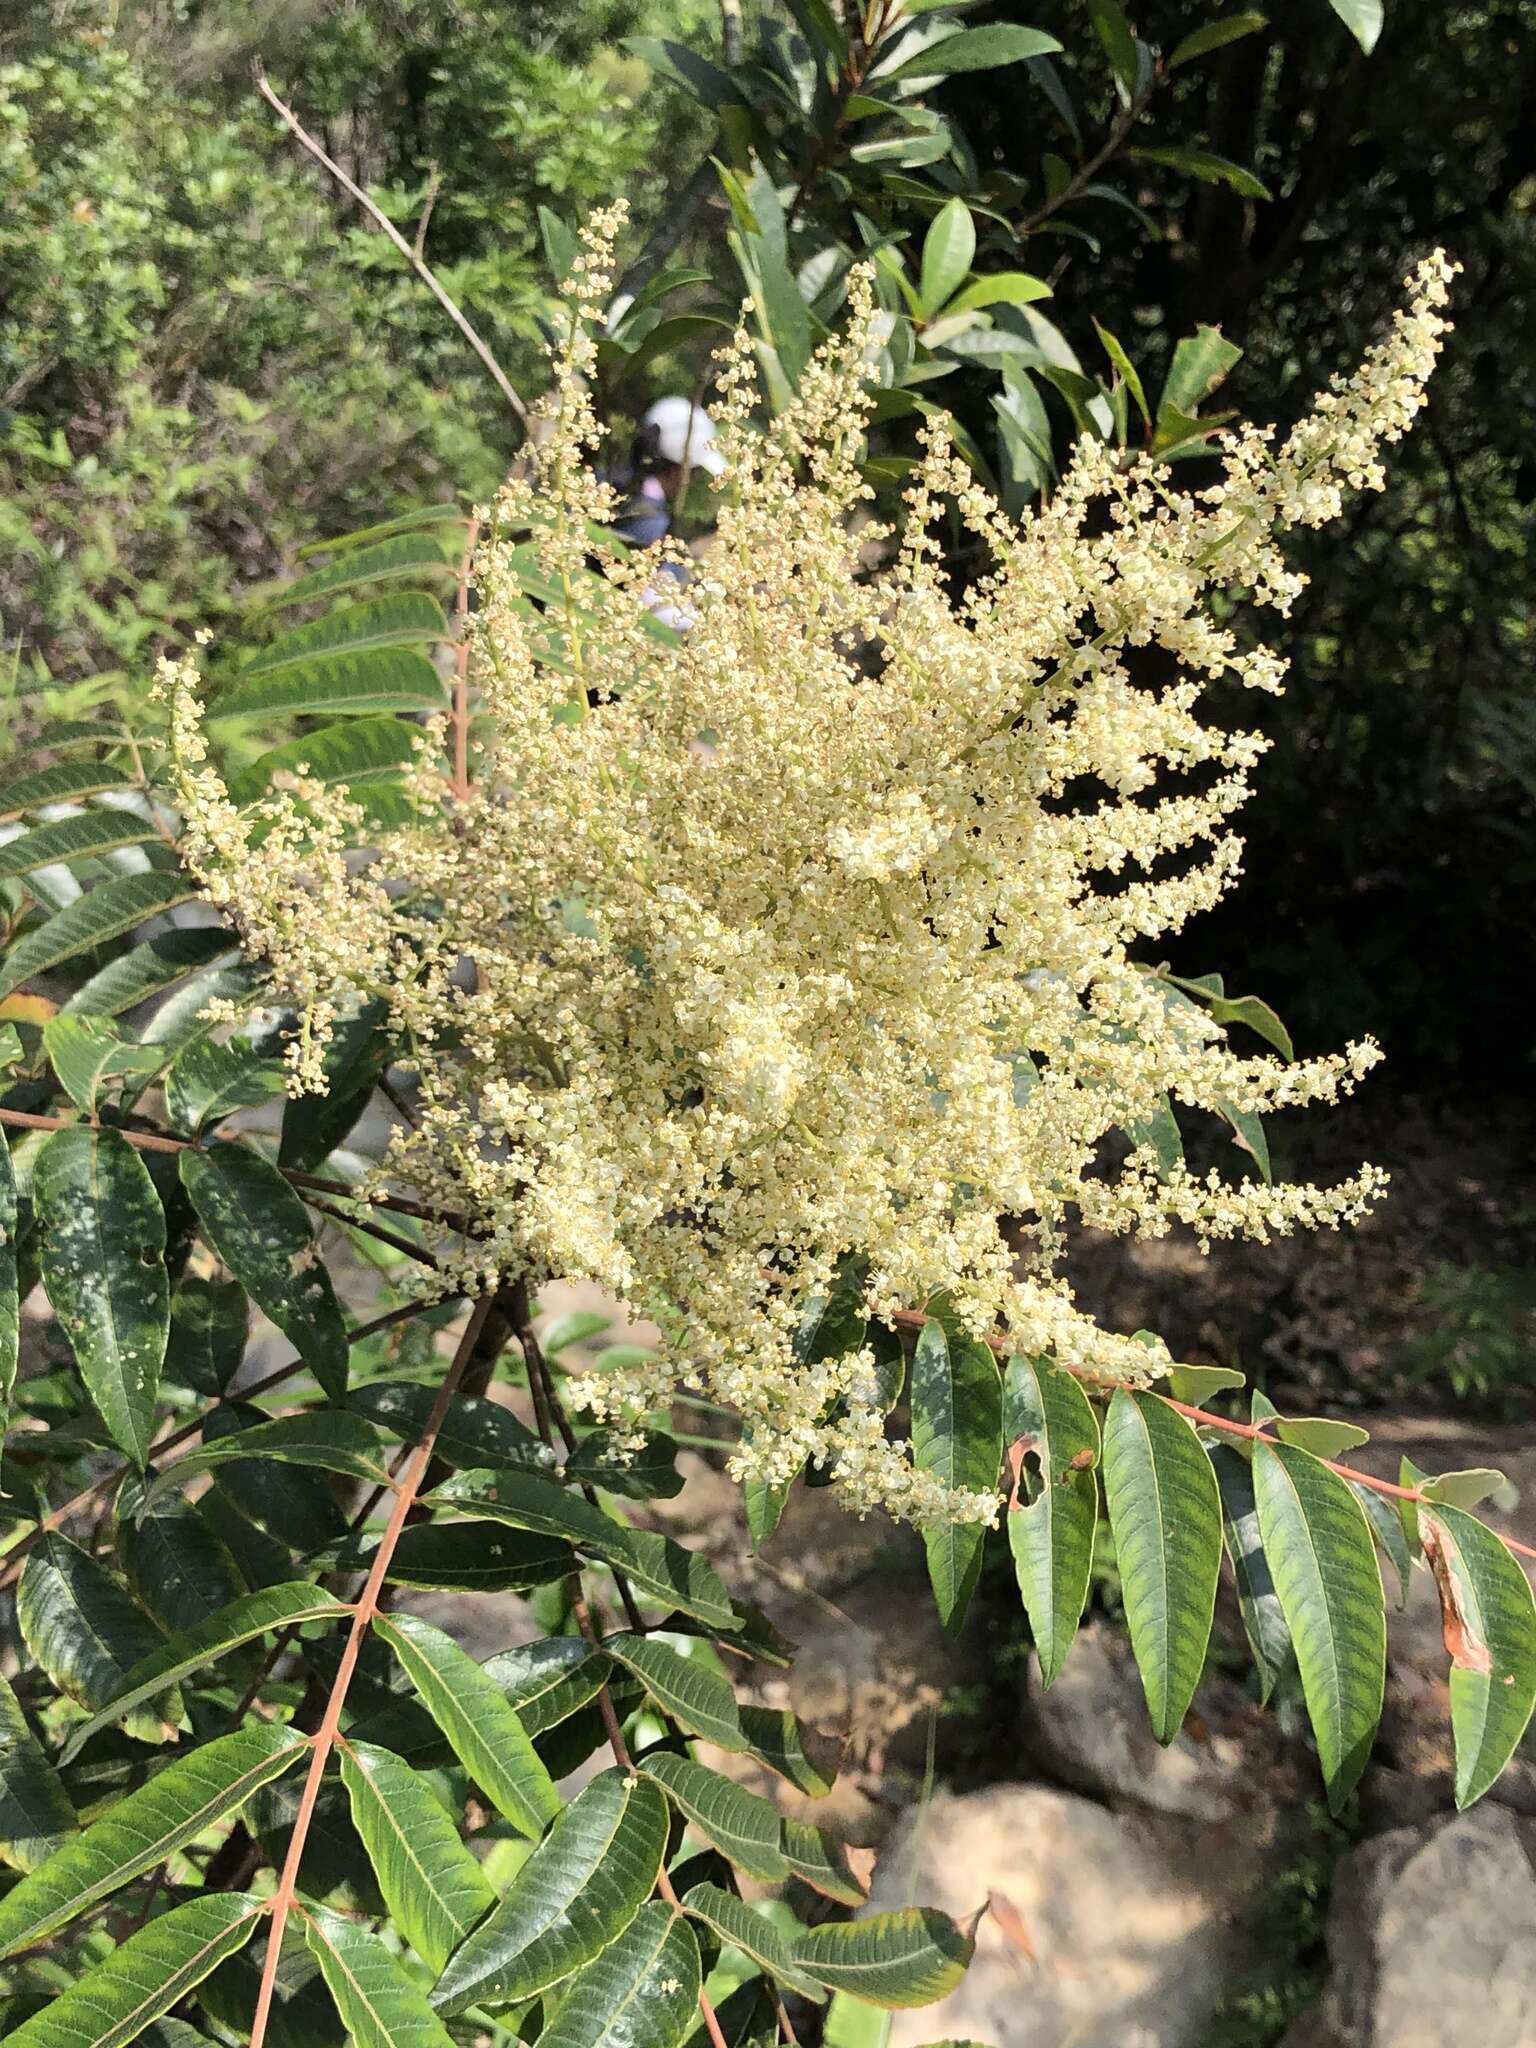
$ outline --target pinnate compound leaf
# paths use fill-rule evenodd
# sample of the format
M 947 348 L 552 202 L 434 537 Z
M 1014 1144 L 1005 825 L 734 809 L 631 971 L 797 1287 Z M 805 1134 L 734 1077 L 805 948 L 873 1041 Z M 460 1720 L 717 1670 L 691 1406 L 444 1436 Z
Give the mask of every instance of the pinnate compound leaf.
M 950 1488 L 982 1491 L 995 1488 L 1001 1460 L 1001 1392 L 997 1363 L 990 1349 L 951 1320 L 934 1314 L 919 1333 L 911 1369 L 912 1442 L 915 1466 Z M 930 1581 L 944 1627 L 951 1635 L 960 1628 L 979 1577 L 986 1533 L 981 1522 L 944 1522 L 923 1532 Z
M 404 592 L 332 609 L 319 618 L 290 629 L 244 664 L 239 674 L 243 679 L 337 651 L 361 652 L 379 646 L 402 645 L 428 646 L 447 636 L 447 620 L 437 600 L 425 592 Z
M 1332 1811 L 1340 1809 L 1367 1762 L 1381 1710 L 1385 1675 L 1386 1626 L 1384 1593 L 1373 1540 L 1360 1505 L 1347 1484 L 1310 1453 L 1287 1444 L 1254 1443 L 1253 1480 L 1263 1547 L 1292 1638 Z
M 230 1651 L 266 1633 L 307 1622 L 332 1620 L 349 1615 L 352 1610 L 330 1592 L 308 1581 L 290 1581 L 241 1595 L 220 1611 L 155 1647 L 138 1661 L 124 1669 L 119 1683 L 102 1699 L 86 1702 L 99 1708 L 91 1720 L 72 1732 L 62 1756 L 67 1763 L 98 1730 L 125 1719 L 142 1703 Z
M 7 1955 L 47 1938 L 237 1807 L 258 1788 L 285 1772 L 307 1749 L 306 1738 L 295 1729 L 262 1724 L 221 1737 L 172 1762 L 73 1839 L 44 1868 L 36 1870 L 0 1902 L 0 1955 Z
M 640 1591 L 707 1625 L 729 1629 L 738 1619 L 725 1587 L 707 1560 L 660 1535 L 615 1522 L 576 1493 L 530 1472 L 471 1469 L 458 1473 L 431 1497 L 470 1515 L 561 1538 L 622 1571 Z
M 513 2005 L 539 1994 L 581 1968 L 624 1931 L 652 1893 L 666 1849 L 669 1811 L 657 1785 L 613 1769 L 599 1774 L 578 1794 L 519 1871 L 504 1899 L 454 1953 L 433 1994 L 433 2004 L 450 2015 L 484 1999 Z
M 959 1982 L 974 1952 L 974 1942 L 949 1916 L 929 1908 L 912 1908 L 901 1911 L 878 1913 L 854 1921 L 830 1922 L 809 1930 L 794 1944 L 794 1960 L 806 1973 L 833 1991 L 846 1991 L 873 2005 L 894 2009 L 926 2005 L 948 1994 Z
M 727 1751 L 741 1751 L 745 1746 L 734 1690 L 723 1676 L 697 1661 L 684 1656 L 655 1637 L 629 1634 L 609 1636 L 603 1646 L 606 1653 L 636 1676 L 664 1712 L 691 1733 Z
M 443 1806 L 416 1772 L 391 1752 L 351 1740 L 342 1748 L 341 1771 L 356 1826 L 395 1924 L 423 1959 L 437 1972 L 495 1902 L 495 1893 Z
M 813 1889 L 841 1903 L 852 1905 L 863 1905 L 866 1895 L 865 1888 L 853 1871 L 842 1844 L 828 1832 L 813 1825 L 786 1817 L 781 1824 L 781 1846 L 784 1859 L 792 1872 Z
M 1461 1508 L 1443 1502 L 1419 1509 L 1424 1553 L 1439 1590 L 1445 1644 L 1451 1660 L 1450 1685 L 1452 1722 L 1456 1754 L 1456 1797 L 1458 1808 L 1470 1807 L 1495 1782 L 1520 1742 L 1536 1704 L 1536 1604 L 1523 1570 L 1493 1532 Z
M 206 716 L 210 725 L 257 718 L 396 713 L 442 710 L 444 702 L 443 682 L 433 663 L 423 654 L 410 648 L 389 647 L 360 652 L 335 653 L 289 664 L 280 669 L 237 682 L 214 699 Z
M 304 1931 L 354 2048 L 454 2048 L 452 2038 L 434 2013 L 420 1984 L 378 1937 L 361 1926 L 323 1908 L 309 1908 L 303 1914 Z
M 684 1910 L 702 1919 L 725 1942 L 738 1948 L 772 1976 L 819 2004 L 826 2001 L 826 1993 L 813 1979 L 796 1967 L 787 1942 L 775 1925 L 734 1894 L 711 1882 L 694 1885 L 682 1899 Z
M 30 980 L 129 931 L 159 913 L 192 899 L 196 892 L 187 875 L 157 871 L 117 876 L 88 891 L 13 946 L 0 968 L 0 998 L 8 995 Z
M 535 1841 L 560 1812 L 562 1803 L 519 1718 L 492 1677 L 444 1633 L 415 1616 L 378 1616 L 373 1625 L 389 1644 L 420 1697 L 469 1774 L 509 1822 Z
M 689 1923 L 659 1901 L 643 1907 L 624 1932 L 575 1977 L 556 2014 L 539 2036 L 540 2048 L 681 2048 L 695 2025 L 702 1972 L 697 1940 Z
M 264 1917 L 262 1903 L 240 1894 L 205 1894 L 177 1907 L 146 1925 L 72 1983 L 58 1998 L 8 2036 L 7 2048 L 122 2048 L 173 2007 L 223 1960 L 244 1946 Z
M 75 1812 L 60 1780 L 36 1738 L 9 1683 L 0 1676 L 0 1861 L 24 1873 L 40 1868 L 73 1836 L 76 1826 Z
M 1015 1355 L 1008 1361 L 1004 1381 L 1004 1435 L 1014 1488 L 1008 1505 L 1007 1528 L 1020 1592 L 1037 1649 L 1043 1685 L 1048 1688 L 1059 1674 L 1077 1631 L 1089 1587 L 1097 1516 L 1098 1424 L 1087 1398 L 1071 1375 L 1042 1362 Z M 1039 1484 L 1035 1499 L 1026 1501 L 1019 1492 L 1026 1457 L 1038 1460 Z
M 1232 1562 L 1243 1624 L 1260 1682 L 1260 1702 L 1267 1702 L 1281 1673 L 1292 1656 L 1291 1636 L 1262 1546 L 1250 1462 L 1229 1445 L 1213 1445 L 1209 1452 L 1220 1490 L 1225 1544 Z
M 769 1882 L 782 1880 L 789 1870 L 780 1846 L 779 1816 L 772 1804 L 689 1758 L 661 1752 L 644 1758 L 637 1768 L 661 1785 L 675 1806 L 695 1829 L 749 1875 Z
M 1212 1624 L 1221 1550 L 1221 1508 L 1216 1480 L 1206 1453 L 1189 1424 L 1156 1395 L 1118 1388 L 1112 1398 L 1103 1431 L 1103 1472 L 1107 1504 L 1122 1581 L 1127 1623 L 1156 1738 L 1165 1745 L 1175 1739 L 1201 1675 Z
M 47 1533 L 25 1561 L 17 1593 L 17 1615 L 23 1637 L 34 1660 L 60 1690 L 89 1709 L 96 1710 L 125 1689 L 134 1670 L 159 1651 L 163 1641 L 125 1589 L 90 1556 L 56 1532 Z M 164 1678 L 140 1694 L 135 1704 L 147 1703 L 146 1709 L 127 1718 L 128 1733 L 153 1743 L 165 1739 L 167 1723 L 180 1718 L 180 1701 Z
M 328 1273 L 320 1257 L 304 1207 L 275 1166 L 245 1144 L 219 1140 L 201 1151 L 185 1150 L 178 1161 L 182 1181 L 210 1244 L 255 1302 L 293 1344 L 333 1401 L 345 1398 L 349 1348 L 345 1324 Z
M 95 1404 L 118 1446 L 137 1466 L 145 1464 L 154 1430 L 156 1397 L 170 1327 L 169 1284 L 165 1265 L 166 1223 L 159 1197 L 142 1159 L 119 1132 L 73 1127 L 55 1132 L 40 1149 L 34 1169 L 33 1194 L 39 1220 L 43 1281 Z

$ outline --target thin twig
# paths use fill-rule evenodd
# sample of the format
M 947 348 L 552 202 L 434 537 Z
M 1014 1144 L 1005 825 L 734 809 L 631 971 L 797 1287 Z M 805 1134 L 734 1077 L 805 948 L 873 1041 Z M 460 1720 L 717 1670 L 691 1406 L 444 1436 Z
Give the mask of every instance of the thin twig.
M 483 1325 L 492 1308 L 492 1297 L 486 1296 L 477 1301 L 439 1389 L 422 1436 L 399 1482 L 393 1509 L 357 1604 L 322 1720 L 314 1738 L 310 1764 L 272 1906 L 267 1948 L 250 2039 L 250 2048 L 263 2048 L 272 2006 L 285 1926 L 295 1901 L 302 1857 L 329 1758 L 339 1734 L 342 1714 L 366 1630 L 370 1626 L 391 1559 L 430 1461 L 436 1437 L 460 1378 L 473 1353 Z
M 434 208 L 442 188 L 443 181 L 440 169 L 434 165 L 431 170 L 428 188 L 421 214 L 418 221 L 412 252 L 417 262 L 423 261 L 427 233 Z
M 270 104 L 299 142 L 372 218 L 438 300 L 483 363 L 525 431 L 529 423 L 528 410 L 483 339 L 417 251 L 413 249 L 373 199 L 329 155 L 318 141 L 306 131 L 293 112 L 273 91 L 258 58 L 253 64 L 253 78 L 257 91 Z

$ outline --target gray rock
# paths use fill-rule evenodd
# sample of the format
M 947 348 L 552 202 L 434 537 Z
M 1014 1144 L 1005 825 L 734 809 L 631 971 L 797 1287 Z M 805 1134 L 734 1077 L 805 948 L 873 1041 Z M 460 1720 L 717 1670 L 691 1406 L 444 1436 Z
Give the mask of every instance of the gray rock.
M 935 1905 L 962 1919 L 992 1899 L 978 1929 L 976 1957 L 961 1986 L 939 2004 L 895 2015 L 889 2048 L 946 2040 L 966 2040 L 1013 2048 L 1195 2048 L 1224 1999 L 1250 1982 L 1255 1959 L 1240 1924 L 1243 1906 L 1272 1869 L 1224 1826 L 1214 1828 L 1146 1813 L 1115 1814 L 1077 1795 L 1043 1787 L 1010 1785 L 962 1795 L 942 1794 L 904 1816 L 876 1867 L 872 1906 Z
M 1321 2001 L 1287 2036 L 1285 2048 L 1530 2048 L 1536 2041 L 1536 1878 L 1531 1859 L 1533 1827 L 1503 1807 L 1484 1805 L 1440 1824 L 1398 1829 L 1364 1844 L 1342 1863 L 1335 1882 L 1328 1934 L 1332 1971 Z

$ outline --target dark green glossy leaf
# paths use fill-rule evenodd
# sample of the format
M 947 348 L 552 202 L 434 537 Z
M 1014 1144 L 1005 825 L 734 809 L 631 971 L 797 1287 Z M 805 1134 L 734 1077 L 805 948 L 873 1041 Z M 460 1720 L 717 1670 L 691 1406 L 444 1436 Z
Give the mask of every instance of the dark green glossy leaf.
M 0 1446 L 8 1429 L 19 1355 L 20 1317 L 20 1296 L 18 1254 L 19 1236 L 19 1213 L 15 1178 L 6 1135 L 0 1130 Z
M 670 1437 L 660 1433 L 647 1437 L 639 1450 L 625 1451 L 617 1446 L 617 1432 L 597 1429 L 582 1439 L 566 1461 L 566 1478 L 575 1483 L 589 1485 L 630 1499 L 673 1498 L 683 1489 L 683 1477 L 677 1468 L 678 1447 Z
M 455 2048 L 451 2037 L 433 2012 L 419 1983 L 381 1940 L 365 1928 L 321 1907 L 305 1911 L 303 1922 L 306 1940 L 317 1960 L 354 2048 Z
M 165 930 L 114 959 L 87 980 L 64 1004 L 62 1014 L 111 1017 L 120 1015 L 189 974 L 206 967 L 222 957 L 234 958 L 235 942 L 230 933 L 218 927 L 190 927 Z
M 1055 37 L 1038 30 L 1002 23 L 958 31 L 928 46 L 920 55 L 910 57 L 888 72 L 881 72 L 881 82 L 910 76 L 943 77 L 1006 66 L 1022 60 L 1059 52 L 1063 46 Z
M 239 1461 L 290 1464 L 311 1471 L 330 1471 L 374 1485 L 388 1484 L 389 1474 L 378 1433 L 359 1416 L 327 1409 L 314 1409 L 295 1415 L 282 1417 L 231 1433 L 190 1451 L 155 1476 L 148 1497 L 150 1501 L 207 1470 Z
M 196 892 L 189 878 L 182 874 L 158 871 L 117 876 L 86 892 L 12 947 L 0 967 L 0 999 L 30 980 L 110 941 L 167 909 L 190 900 Z
M 700 1662 L 683 1656 L 656 1638 L 625 1633 L 606 1637 L 603 1647 L 606 1653 L 636 1676 L 664 1712 L 692 1734 L 728 1751 L 741 1751 L 745 1746 L 734 1691 L 726 1679 Z
M 639 1770 L 660 1783 L 673 1803 L 696 1830 L 748 1874 L 768 1882 L 781 1881 L 788 1871 L 780 1846 L 779 1816 L 771 1804 L 689 1758 L 661 1752 L 641 1760 Z
M 809 1797 L 820 1798 L 831 1792 L 836 1771 L 823 1768 L 811 1755 L 806 1740 L 807 1732 L 790 1710 L 742 1704 L 737 1709 L 746 1751 Z
M 1384 1595 L 1373 1540 L 1359 1504 L 1346 1483 L 1312 1455 L 1291 1445 L 1254 1443 L 1253 1480 L 1264 1550 L 1292 1637 L 1332 1810 L 1338 1812 L 1365 1766 L 1380 1716 L 1384 1688 L 1386 1633 Z
M 493 1679 L 443 1632 L 412 1615 L 377 1616 L 374 1625 L 394 1651 L 420 1697 L 474 1781 L 480 1785 L 497 1809 L 520 1831 L 536 1841 L 561 1808 L 559 1797 L 523 1726 Z
M 691 1887 L 682 1898 L 684 1910 L 703 1919 L 724 1942 L 736 1947 L 775 1978 L 817 2003 L 825 2002 L 826 1992 L 794 1963 L 788 1943 L 773 1923 L 747 1905 L 741 1898 L 708 1881 Z
M 434 1455 L 453 1467 L 510 1466 L 548 1473 L 556 1461 L 546 1445 L 500 1402 L 458 1394 L 450 1402 L 435 1441 Z M 348 1408 L 409 1443 L 418 1443 L 436 1401 L 435 1389 L 403 1381 L 380 1380 L 353 1390 L 348 1396 Z
M 329 1276 L 316 1248 L 304 1207 L 277 1169 L 247 1145 L 218 1141 L 201 1151 L 184 1150 L 179 1159 L 180 1176 L 210 1244 L 255 1302 L 293 1344 L 333 1400 L 344 1400 L 349 1350 L 345 1324 Z
M 53 1133 L 37 1155 L 32 1190 L 40 1224 L 43 1282 L 96 1406 L 116 1442 L 134 1463 L 144 1465 L 154 1431 L 156 1398 L 169 1329 L 169 1285 L 164 1261 L 167 1233 L 161 1203 L 141 1157 L 120 1133 L 75 1127 Z
M 120 1486 L 115 1507 L 117 1553 L 135 1597 L 169 1635 L 194 1626 L 223 1610 L 247 1590 L 233 1556 L 196 1509 L 181 1499 L 167 1498 L 145 1508 L 143 1480 L 131 1473 Z
M 1221 1497 L 1225 1543 L 1234 1571 L 1242 1619 L 1260 1682 L 1260 1702 L 1267 1702 L 1281 1672 L 1292 1657 L 1291 1636 L 1263 1549 L 1249 1460 L 1224 1443 L 1209 1450 Z
M 171 1762 L 147 1783 L 130 1793 L 0 1901 L 0 1956 L 32 1946 L 69 1923 L 242 1804 L 259 1787 L 289 1769 L 308 1749 L 306 1738 L 294 1729 L 258 1724 L 215 1740 Z
M 149 2024 L 170 2010 L 211 1971 L 248 1941 L 264 1916 L 260 1903 L 243 1895 L 206 1894 L 177 1907 L 137 1931 L 72 1984 L 42 2012 L 10 2034 L 6 2048 L 118 2048 L 140 2036 Z
M 285 1069 L 281 1061 L 267 1056 L 248 1040 L 235 1039 L 225 1044 L 210 1038 L 196 1038 L 174 1057 L 165 1078 L 167 1116 L 173 1129 L 195 1135 L 241 1109 L 261 1104 L 284 1094 Z
M 864 1903 L 865 1889 L 852 1870 L 842 1844 L 830 1833 L 811 1824 L 785 1817 L 781 1824 L 781 1844 L 783 1856 L 791 1871 L 813 1889 L 843 1904 L 858 1906 Z
M 642 1908 L 625 1931 L 574 1979 L 556 2014 L 540 2034 L 540 2048 L 681 2048 L 695 2022 L 701 1970 L 697 1941 L 690 1925 L 657 1901 Z
M 974 1942 L 946 1915 L 931 1909 L 914 1908 L 896 1912 L 876 1913 L 853 1921 L 831 1922 L 807 1931 L 794 1945 L 794 1961 L 809 1974 L 832 1990 L 851 1992 L 864 2002 L 891 2009 L 925 2005 L 943 1997 L 958 1984 L 974 1952 Z
M 161 1639 L 123 1587 L 83 1551 L 55 1532 L 47 1533 L 25 1561 L 17 1593 L 17 1612 L 23 1636 L 34 1660 L 60 1690 L 94 1711 L 125 1690 L 131 1673 L 161 1648 Z M 181 1709 L 171 1681 L 163 1679 L 140 1694 L 134 1704 L 151 1703 L 127 1720 L 128 1732 L 148 1741 L 162 1741 Z
M 568 1576 L 574 1565 L 573 1554 L 566 1545 L 525 1532 L 473 1523 L 413 1525 L 403 1530 L 385 1572 L 386 1582 L 439 1590 L 489 1593 L 527 1590 Z M 309 1556 L 311 1569 L 367 1572 L 379 1547 L 375 1540 L 352 1537 Z
M 666 1848 L 669 1818 L 663 1793 L 651 1782 L 608 1769 L 583 1788 L 518 1873 L 504 1899 L 452 1957 L 433 1995 L 433 2003 L 450 2015 L 483 2000 L 517 2005 L 571 1976 L 625 1930 L 653 1890 Z
M 1221 1550 L 1221 1511 L 1217 1483 L 1206 1452 L 1187 1423 L 1155 1395 L 1118 1388 L 1113 1395 L 1104 1426 L 1102 1456 L 1105 1492 L 1122 1582 L 1127 1621 L 1155 1735 L 1164 1745 L 1175 1738 L 1201 1675 L 1212 1624 Z
M 215 1397 L 225 1395 L 243 1360 L 248 1336 L 249 1311 L 244 1290 L 235 1282 L 221 1282 L 187 1276 L 179 1284 L 171 1300 L 171 1325 L 165 1365 L 166 1375 L 195 1392 Z
M 401 1933 L 432 1968 L 438 1971 L 497 1899 L 495 1893 L 443 1807 L 416 1772 L 390 1752 L 351 1739 L 342 1749 L 341 1770 L 356 1827 L 367 1849 L 385 1901 Z
M 73 1835 L 76 1825 L 74 1810 L 62 1784 L 39 1744 L 9 1683 L 0 1676 L 0 1860 L 25 1873 L 45 1865 Z
M 1098 1503 L 1095 1469 L 1099 1454 L 1099 1429 L 1094 1413 L 1077 1382 L 1063 1370 L 1016 1355 L 1009 1360 L 1004 1379 L 1004 1436 L 1016 1480 L 1007 1515 L 1007 1528 L 1020 1592 L 1034 1638 L 1044 1687 L 1056 1679 L 1077 1632 L 1090 1581 Z M 1026 1457 L 1037 1460 L 1039 1483 L 1033 1500 L 1020 1497 Z
M 1424 1504 L 1419 1511 L 1425 1557 L 1439 1589 L 1445 1644 L 1451 1658 L 1450 1691 L 1456 1754 L 1456 1798 L 1459 1809 L 1472 1805 L 1495 1782 L 1524 1736 L 1536 1701 L 1536 1604 L 1524 1572 L 1495 1534 L 1467 1512 L 1451 1504 Z

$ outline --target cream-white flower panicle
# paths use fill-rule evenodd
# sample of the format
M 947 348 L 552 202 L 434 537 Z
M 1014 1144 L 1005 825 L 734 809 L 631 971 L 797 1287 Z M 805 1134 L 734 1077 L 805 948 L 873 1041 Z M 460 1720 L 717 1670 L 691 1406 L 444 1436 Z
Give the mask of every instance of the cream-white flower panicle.
M 991 1517 L 995 1493 L 949 1493 L 891 1439 L 864 1356 L 807 1366 L 792 1351 L 798 1305 L 850 1255 L 863 1262 L 873 1317 L 948 1295 L 964 1323 L 1096 1376 L 1146 1381 L 1167 1355 L 1100 1327 L 1074 1304 L 1068 1280 L 1073 1229 L 1267 1236 L 1354 1220 L 1384 1183 L 1372 1167 L 1332 1188 L 1266 1184 L 1236 1148 L 1231 1173 L 1201 1176 L 1160 1156 L 1147 1134 L 1167 1107 L 1239 1118 L 1346 1094 L 1379 1056 L 1370 1042 L 1297 1063 L 1246 1049 L 1155 972 L 1165 944 L 1234 885 L 1242 859 L 1233 821 L 1265 742 L 1207 707 L 1212 686 L 1278 690 L 1284 662 L 1208 601 L 1224 590 L 1285 611 L 1301 582 L 1280 551 L 1286 526 L 1331 518 L 1345 491 L 1381 487 L 1380 450 L 1411 422 L 1443 336 L 1449 266 L 1437 255 L 1417 269 L 1391 333 L 1281 444 L 1252 428 L 1216 440 L 1217 481 L 1185 490 L 1159 461 L 1083 441 L 1049 503 L 1012 522 L 932 426 L 896 531 L 875 522 L 862 469 L 877 322 L 868 277 L 853 273 L 847 326 L 815 356 L 788 411 L 759 427 L 750 340 L 741 333 L 719 364 L 718 444 L 727 461 L 713 543 L 688 568 L 687 634 L 658 635 L 652 615 L 658 563 L 601 537 L 614 502 L 592 466 L 600 435 L 584 385 L 610 269 L 611 215 L 591 230 L 567 288 L 572 320 L 525 462 L 487 518 L 471 654 L 486 730 L 468 802 L 439 798 L 362 867 L 342 855 L 352 821 L 342 796 L 303 788 L 237 812 L 203 757 L 186 674 L 173 674 L 191 859 L 311 1021 L 294 1085 L 311 1085 L 328 1021 L 361 992 L 385 999 L 420 1073 L 420 1124 L 396 1135 L 384 1172 L 477 1226 L 469 1250 L 445 1251 L 444 1285 L 559 1274 L 597 1281 L 668 1334 L 657 1365 L 587 1376 L 576 1389 L 598 1414 L 634 1415 L 687 1379 L 741 1414 L 740 1470 L 778 1481 L 818 1459 L 860 1508 L 882 1505 L 917 1520 Z M 939 522 L 957 520 L 982 573 L 956 593 Z

